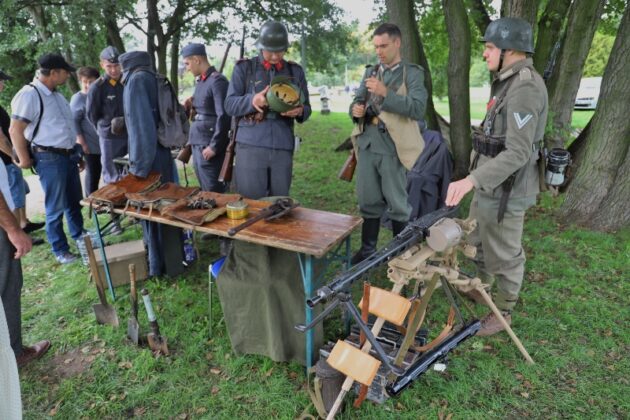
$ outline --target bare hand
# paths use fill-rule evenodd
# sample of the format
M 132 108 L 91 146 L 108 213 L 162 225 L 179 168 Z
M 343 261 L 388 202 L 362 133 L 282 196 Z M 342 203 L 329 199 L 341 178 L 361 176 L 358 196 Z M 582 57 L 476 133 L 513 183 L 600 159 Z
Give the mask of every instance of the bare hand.
M 283 116 L 293 118 L 300 116 L 303 114 L 303 106 L 300 106 L 298 107 L 283 113 L 280 114 Z
M 446 206 L 454 206 L 460 203 L 463 197 L 474 188 L 474 184 L 467 178 L 463 179 L 452 183 L 451 182 L 448 188 L 447 195 L 445 202 Z
M 365 116 L 366 110 L 366 106 L 363 104 L 358 103 L 353 105 L 352 110 L 352 116 L 356 118 L 361 118 Z
M 203 158 L 207 161 L 216 156 L 216 153 L 209 145 L 202 150 L 202 154 Z
M 23 230 L 18 228 L 7 232 L 8 240 L 13 244 L 16 249 L 14 256 L 15 259 L 18 259 L 30 252 L 32 248 L 32 242 L 30 237 Z
M 374 77 L 371 77 L 366 79 L 365 85 L 368 91 L 373 94 L 384 97 L 387 95 L 387 88 L 383 82 Z
M 19 160 L 19 162 L 17 162 L 18 166 L 23 169 L 28 169 L 32 167 L 33 165 L 33 161 L 30 157 L 26 156 Z
M 263 108 L 267 107 L 268 103 L 266 98 L 266 94 L 269 89 L 269 86 L 267 86 L 260 92 L 259 92 L 253 96 L 252 100 L 252 104 L 257 111 L 259 112 L 263 112 Z
M 193 96 L 186 98 L 183 103 L 183 107 L 185 108 L 186 112 L 190 112 L 192 109 L 192 104 Z

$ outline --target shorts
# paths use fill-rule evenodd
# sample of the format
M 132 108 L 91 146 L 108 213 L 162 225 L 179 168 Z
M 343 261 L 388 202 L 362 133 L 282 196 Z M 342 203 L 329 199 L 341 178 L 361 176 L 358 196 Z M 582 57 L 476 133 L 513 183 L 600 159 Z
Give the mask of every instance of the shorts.
M 7 164 L 6 167 L 7 171 L 10 190 L 13 199 L 14 205 L 16 209 L 23 208 L 25 207 L 26 195 L 29 192 L 28 185 L 23 176 L 22 171 L 19 167 L 14 164 Z

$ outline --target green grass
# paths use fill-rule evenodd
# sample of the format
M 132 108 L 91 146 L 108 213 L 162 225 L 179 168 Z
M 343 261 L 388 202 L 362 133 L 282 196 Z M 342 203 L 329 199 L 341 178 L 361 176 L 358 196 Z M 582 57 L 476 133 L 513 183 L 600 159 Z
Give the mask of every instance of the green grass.
M 293 419 L 309 405 L 303 368 L 293 363 L 275 363 L 262 356 L 233 356 L 216 291 L 213 295 L 214 337 L 207 338 L 207 264 L 219 256 L 215 242 L 200 242 L 201 259 L 185 275 L 175 279 L 157 279 L 148 282 L 162 329 L 173 355 L 155 359 L 148 350 L 131 347 L 124 337 L 129 310 L 127 288 L 117 288 L 119 297 L 115 304 L 122 326 L 118 329 L 96 324 L 91 306 L 98 301 L 93 285 L 87 283 L 87 269 L 79 265 L 59 266 L 44 245 L 37 248 L 23 260 L 25 282 L 22 301 L 25 344 L 48 337 L 54 344 L 48 356 L 20 371 L 26 419 L 41 419 L 53 416 L 66 419 L 120 418 L 124 417 L 230 419 L 241 417 Z M 504 333 L 492 338 L 473 338 L 454 351 L 446 373 L 429 372 L 398 399 L 379 406 L 367 402 L 358 410 L 349 408 L 339 418 L 400 419 L 441 418 L 453 413 L 453 418 L 627 418 L 630 414 L 629 382 L 630 316 L 627 297 L 630 293 L 630 230 L 606 234 L 558 224 L 552 215 L 562 199 L 544 195 L 539 206 L 528 212 L 523 242 L 528 256 L 526 277 L 520 301 L 515 311 L 512 325 L 537 364 L 528 366 Z M 297 132 L 305 139 L 296 157 L 292 194 L 307 207 L 357 214 L 353 185 L 336 179 L 336 175 L 347 154 L 332 151 L 349 133 L 351 126 L 346 114 L 316 115 Z M 80 359 L 92 365 L 78 374 L 63 373 Z M 141 238 L 139 227 L 129 228 L 119 241 Z M 434 313 L 446 311 L 441 292 L 436 292 Z M 339 322 L 327 322 L 327 337 L 332 338 L 339 332 Z M 434 333 L 444 319 L 430 316 L 430 324 Z M 386 285 L 382 271 L 373 279 Z M 384 244 L 390 236 L 384 231 L 379 241 Z M 140 323 L 146 327 L 146 316 L 141 309 Z M 354 248 L 359 243 L 355 233 Z

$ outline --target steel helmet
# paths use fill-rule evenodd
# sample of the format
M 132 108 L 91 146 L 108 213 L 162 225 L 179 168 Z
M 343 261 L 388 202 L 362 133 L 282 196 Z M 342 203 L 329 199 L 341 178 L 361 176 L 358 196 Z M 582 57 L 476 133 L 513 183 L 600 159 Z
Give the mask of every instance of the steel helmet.
M 287 27 L 282 23 L 277 21 L 267 21 L 262 25 L 259 36 L 256 42 L 256 48 L 274 52 L 286 51 L 289 46 Z
M 501 49 L 508 49 L 534 54 L 533 39 L 533 33 L 531 25 L 526 21 L 520 18 L 511 18 L 502 18 L 492 21 L 488 26 L 484 35 L 480 41 L 492 43 Z
M 266 98 L 270 109 L 276 112 L 281 113 L 289 111 L 296 108 L 304 103 L 305 97 L 301 89 L 291 82 L 291 78 L 287 76 L 277 76 L 272 79 L 269 90 L 267 91 Z

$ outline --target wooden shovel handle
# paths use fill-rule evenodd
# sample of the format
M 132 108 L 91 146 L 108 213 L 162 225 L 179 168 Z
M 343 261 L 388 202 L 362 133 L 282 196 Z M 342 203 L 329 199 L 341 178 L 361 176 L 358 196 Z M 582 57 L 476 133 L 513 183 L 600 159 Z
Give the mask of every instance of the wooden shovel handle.
M 135 264 L 129 264 L 130 288 L 130 295 L 132 311 L 133 318 L 137 318 L 138 312 L 137 296 L 136 281 L 136 275 Z
M 86 249 L 90 266 L 90 268 L 101 304 L 106 305 L 107 302 L 104 291 L 104 287 L 100 275 L 94 252 L 92 245 L 91 236 L 87 235 L 83 238 L 85 245 Z

